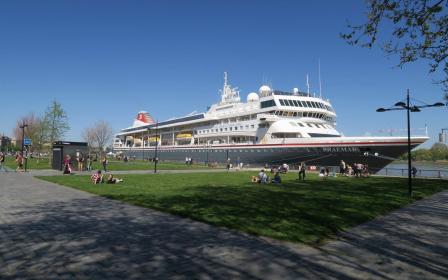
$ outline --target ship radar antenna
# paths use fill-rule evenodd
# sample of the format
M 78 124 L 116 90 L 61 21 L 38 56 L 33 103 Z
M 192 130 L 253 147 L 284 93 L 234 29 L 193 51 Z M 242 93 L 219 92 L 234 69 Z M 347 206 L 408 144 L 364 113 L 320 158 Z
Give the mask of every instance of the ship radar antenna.
M 308 97 L 310 94 L 310 87 L 308 74 L 306 74 L 306 82 Z
M 318 76 L 319 80 L 319 97 L 322 98 L 322 89 L 321 78 L 321 74 L 320 59 L 318 61 L 318 72 L 319 78 Z
M 224 72 L 224 86 L 226 86 L 228 82 L 228 73 L 226 72 Z

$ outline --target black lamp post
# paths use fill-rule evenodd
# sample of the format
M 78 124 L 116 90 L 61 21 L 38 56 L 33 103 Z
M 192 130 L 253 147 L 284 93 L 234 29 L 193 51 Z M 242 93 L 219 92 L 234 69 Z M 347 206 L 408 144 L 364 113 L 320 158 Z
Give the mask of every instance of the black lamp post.
M 21 126 L 20 127 L 22 130 L 22 138 L 21 153 L 22 161 L 24 158 L 25 162 L 25 172 L 27 169 L 27 157 L 25 157 L 24 152 L 24 148 L 25 132 L 25 128 L 28 127 L 28 124 L 24 124 L 26 123 L 23 121 Z
M 158 159 L 157 155 L 158 149 L 158 121 L 156 122 L 155 133 L 156 134 L 155 137 L 156 143 L 155 148 L 154 165 L 154 173 L 157 173 L 157 165 Z
M 407 110 L 407 136 L 408 170 L 408 190 L 409 196 L 412 196 L 412 187 L 411 164 L 411 149 L 410 126 L 410 112 L 421 112 L 420 108 L 433 107 L 438 107 L 445 106 L 445 104 L 441 102 L 438 102 L 431 105 L 420 105 L 422 106 L 411 105 L 410 103 L 409 88 L 407 91 L 406 103 L 401 101 L 396 103 L 393 107 L 385 109 L 386 108 L 379 108 L 375 111 L 379 112 L 383 112 L 397 110 Z

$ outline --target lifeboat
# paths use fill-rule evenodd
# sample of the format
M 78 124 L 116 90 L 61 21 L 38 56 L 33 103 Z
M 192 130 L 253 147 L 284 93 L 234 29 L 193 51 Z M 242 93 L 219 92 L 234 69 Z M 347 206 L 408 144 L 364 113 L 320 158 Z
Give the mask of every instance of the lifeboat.
M 176 138 L 176 139 L 181 140 L 189 140 L 194 136 L 190 133 L 181 133 L 177 135 Z
M 150 143 L 155 142 L 156 142 L 160 141 L 160 137 L 149 137 L 149 142 L 152 142 Z

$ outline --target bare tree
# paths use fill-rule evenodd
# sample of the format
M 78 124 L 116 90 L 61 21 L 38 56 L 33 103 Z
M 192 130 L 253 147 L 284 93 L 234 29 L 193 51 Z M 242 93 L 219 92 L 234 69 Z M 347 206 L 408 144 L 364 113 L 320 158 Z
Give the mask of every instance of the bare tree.
M 86 128 L 83 133 L 83 137 L 86 142 L 92 147 L 97 148 L 101 157 L 105 149 L 112 141 L 113 133 L 111 126 L 106 122 L 101 120 L 96 123 L 91 127 Z
M 24 134 L 25 138 L 31 139 L 32 143 L 32 151 L 40 148 L 39 144 L 40 134 L 40 129 L 42 121 L 42 118 L 38 117 L 32 112 L 25 115 L 27 116 L 22 117 L 17 120 L 16 125 L 13 130 L 13 134 L 17 142 L 21 144 L 23 142 L 22 135 L 23 132 L 21 127 L 24 123 L 27 125 L 24 130 Z
M 88 127 L 83 130 L 82 135 L 83 139 L 88 143 L 89 154 L 90 156 L 91 151 L 96 149 L 95 148 L 99 145 L 96 144 L 96 139 L 94 129 L 90 127 Z

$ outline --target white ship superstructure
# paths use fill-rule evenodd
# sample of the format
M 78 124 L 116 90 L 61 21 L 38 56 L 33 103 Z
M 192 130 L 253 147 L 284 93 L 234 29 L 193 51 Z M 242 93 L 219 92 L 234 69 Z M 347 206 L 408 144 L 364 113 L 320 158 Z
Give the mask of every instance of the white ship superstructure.
M 228 160 L 259 164 L 284 162 L 293 163 L 304 161 L 316 164 L 332 164 L 341 159 L 372 161 L 371 155 L 385 154 L 376 158 L 377 166 L 382 165 L 404 152 L 407 141 L 405 137 L 343 137 L 336 129 L 336 114 L 329 100 L 300 91 L 296 88 L 289 92 L 274 90 L 265 85 L 260 87 L 258 93 L 252 92 L 248 94 L 246 102 L 242 102 L 237 88 L 232 88 L 228 82 L 227 73 L 225 73 L 220 102 L 211 106 L 207 112 L 194 114 L 157 123 L 153 123 L 147 112 L 140 112 L 134 126 L 124 129 L 115 136 L 114 150 L 132 154 L 143 154 L 144 151 L 158 149 L 160 160 L 182 160 L 186 157 L 192 157 L 199 161 L 207 162 L 212 161 L 223 162 Z M 426 141 L 428 137 L 412 137 L 413 147 Z

